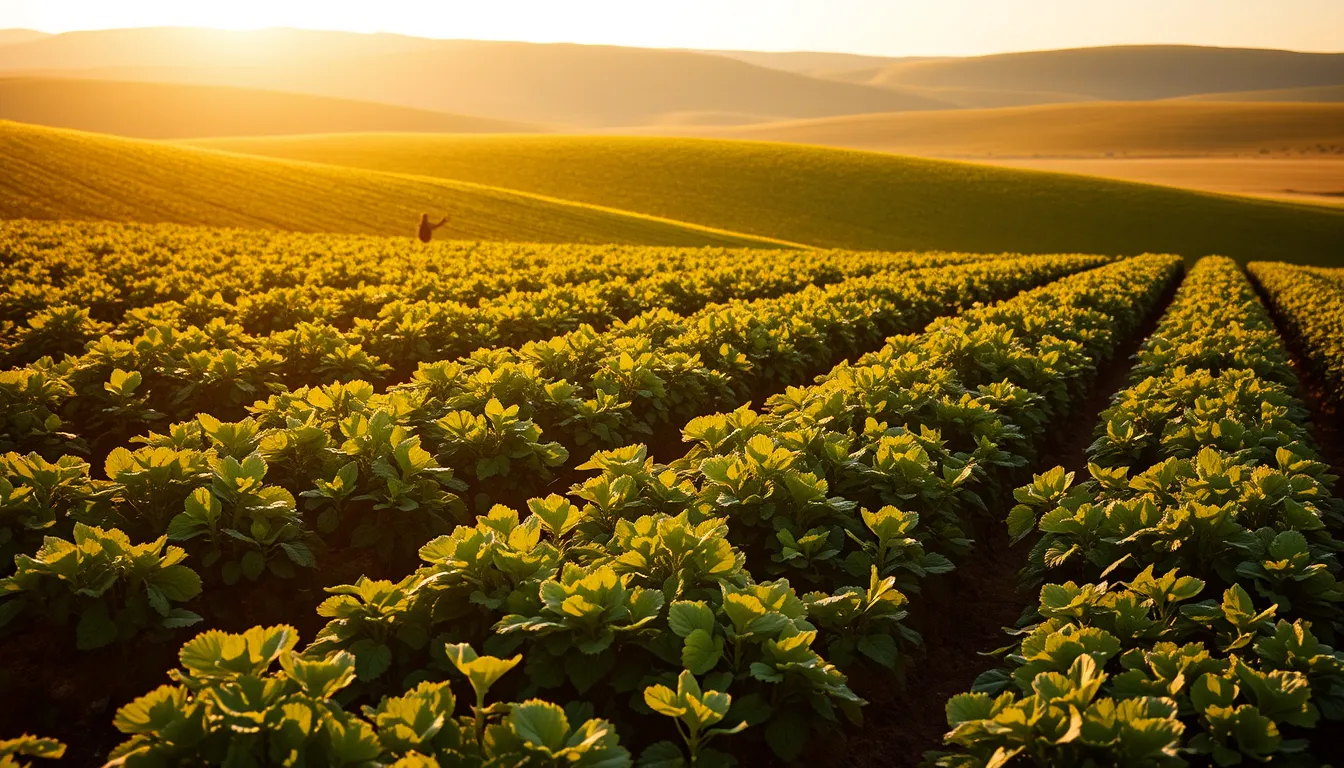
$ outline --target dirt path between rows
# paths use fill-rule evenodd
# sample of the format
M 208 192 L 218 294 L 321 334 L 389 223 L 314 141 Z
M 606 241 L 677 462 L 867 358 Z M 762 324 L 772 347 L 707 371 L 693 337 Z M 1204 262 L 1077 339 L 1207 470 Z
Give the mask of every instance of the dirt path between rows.
M 1025 564 L 1035 537 L 1012 546 L 1003 521 L 1012 502 L 1010 498 L 977 526 L 975 537 L 979 545 L 946 579 L 926 584 L 923 594 L 914 598 L 909 622 L 923 635 L 925 654 L 913 661 L 904 679 L 850 680 L 858 693 L 869 700 L 863 727 L 854 731 L 845 750 L 839 750 L 826 765 L 862 768 L 911 768 L 920 765 L 926 752 L 939 749 L 946 730 L 945 703 L 951 696 L 968 690 L 978 675 L 999 665 L 996 659 L 983 654 L 1011 643 L 1002 628 L 1014 626 L 1035 597 L 1018 588 L 1018 572 Z M 1153 332 L 1181 282 L 1175 281 L 1134 336 L 1100 369 L 1088 400 L 1056 428 L 1032 468 L 1037 472 L 1059 465 L 1085 479 L 1087 468 L 1086 450 L 1093 440 L 1093 432 L 1112 395 L 1127 386 L 1134 355 Z M 1020 480 L 1030 482 L 1029 472 Z
M 1332 402 L 1327 394 L 1327 389 L 1306 363 L 1307 356 L 1299 341 L 1287 332 L 1287 326 L 1259 282 L 1247 274 L 1262 303 L 1268 310 L 1278 332 L 1286 347 L 1301 385 L 1298 395 L 1305 403 L 1311 414 L 1309 429 L 1323 460 L 1331 466 L 1333 474 L 1344 478 L 1344 406 Z M 1337 498 L 1344 493 L 1344 483 L 1336 482 L 1333 491 Z

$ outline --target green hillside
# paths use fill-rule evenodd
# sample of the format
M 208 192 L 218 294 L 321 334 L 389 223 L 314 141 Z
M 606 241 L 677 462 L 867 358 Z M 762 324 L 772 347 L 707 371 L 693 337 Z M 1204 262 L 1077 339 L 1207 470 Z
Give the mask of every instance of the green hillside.
M 206 145 L 232 150 L 397 172 L 410 171 L 527 191 L 813 245 L 864 249 L 1122 253 L 1175 252 L 1191 257 L 1215 252 L 1243 259 L 1269 257 L 1316 263 L 1344 263 L 1344 210 L 1228 197 L 1080 176 L 1003 169 L 980 165 L 786 144 L 665 138 L 526 136 L 348 135 L 211 141 Z
M 91 219 L 284 229 L 297 231 L 412 235 L 420 212 L 451 212 L 454 218 L 445 238 L 472 240 L 687 245 L 762 245 L 762 239 L 476 184 L 267 159 L 241 157 L 204 150 L 0 121 L 0 218 Z

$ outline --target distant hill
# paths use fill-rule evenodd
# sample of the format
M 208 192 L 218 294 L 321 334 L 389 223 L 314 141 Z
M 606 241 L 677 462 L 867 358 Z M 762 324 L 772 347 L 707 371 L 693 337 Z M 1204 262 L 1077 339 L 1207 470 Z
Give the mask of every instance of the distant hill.
M 954 87 L 916 87 L 898 86 L 899 91 L 920 95 L 964 109 L 988 109 L 1006 107 L 1092 101 L 1096 100 L 1088 96 L 1058 92 L 1013 90 L 1006 89 Z M 880 81 L 873 84 L 881 86 Z
M 217 86 L 44 78 L 0 78 L 0 119 L 141 138 L 164 139 L 203 137 L 275 135 L 359 131 L 448 132 L 481 133 L 542 131 L 539 126 L 406 108 L 374 103 L 282 92 Z
M 342 233 L 412 234 L 420 212 L 451 212 L 453 219 L 444 238 L 472 240 L 700 245 L 763 245 L 765 240 L 645 216 L 468 183 L 232 155 L 157 143 L 0 121 L 0 218 L 77 219 L 176 223 Z
M 965 88 L 1066 93 L 1102 100 L 1146 100 L 1215 92 L 1258 90 L 1344 84 L 1344 54 L 1301 53 L 1288 51 L 1184 46 L 1118 46 L 1018 53 L 896 64 L 887 68 L 872 81 L 899 87 Z
M 931 60 L 931 57 L 895 57 L 825 52 L 769 52 L 730 50 L 695 50 L 691 52 L 728 57 L 759 66 L 802 74 L 817 75 L 867 68 L 881 68 L 906 62 Z
M 1181 100 L 1214 101 L 1294 102 L 1344 102 L 1344 84 L 1338 85 L 1314 86 L 1252 91 L 1239 91 L 1193 95 L 1181 97 Z
M 20 29 L 0 29 L 0 46 L 10 45 L 34 41 L 47 37 L 48 34 L 34 30 Z
M 0 71 L 140 67 L 167 67 L 268 66 L 282 63 L 300 65 L 344 58 L 423 50 L 436 47 L 445 41 L 392 34 L 374 34 L 277 28 L 241 32 L 225 30 L 179 27 L 157 27 L 82 31 L 46 35 L 0 50 Z
M 758 125 L 733 126 L 667 127 L 672 134 L 777 141 L 938 156 L 1174 156 L 1256 154 L 1260 151 L 1344 155 L 1344 104 L 1161 101 L 1155 102 L 1092 102 L 997 109 L 863 115 Z
M 383 170 L 416 172 L 516 189 L 818 246 L 910 250 L 1138 253 L 1146 251 L 1176 252 L 1190 257 L 1216 252 L 1244 259 L 1266 255 L 1317 263 L 1344 263 L 1344 210 L 1248 200 L 1087 177 L 1001 169 L 980 165 L 785 144 L 660 138 L 536 136 L 464 137 L 391 134 L 219 140 L 202 144 L 237 151 Z
M 682 123 L 688 112 L 788 120 L 956 108 L 976 109 L 1078 101 L 1151 100 L 1223 93 L 1344 86 L 1344 54 L 1177 46 L 1124 46 L 1016 53 L 964 58 L 887 57 L 817 52 L 691 51 L 585 45 L 430 39 L 398 35 L 275 29 L 246 32 L 183 28 L 150 28 L 80 32 L 36 37 L 18 30 L 13 44 L 0 44 L 0 74 L 216 85 L 303 93 L 524 123 L 564 125 L 587 129 Z
M 796 118 L 948 107 L 947 102 L 899 90 L 823 79 L 757 66 L 719 55 L 623 47 L 446 40 L 276 30 L 248 33 L 207 30 L 150 29 L 73 33 L 0 48 L 0 72 L 36 74 L 116 80 L 196 83 L 290 91 L 522 122 L 568 124 L 584 127 L 639 125 L 657 122 L 665 115 L 686 112 L 734 112 Z

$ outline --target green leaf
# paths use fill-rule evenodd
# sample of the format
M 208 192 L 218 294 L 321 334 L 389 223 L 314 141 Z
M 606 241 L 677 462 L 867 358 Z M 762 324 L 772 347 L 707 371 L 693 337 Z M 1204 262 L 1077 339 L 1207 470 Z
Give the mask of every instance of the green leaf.
M 668 620 L 670 628 L 678 637 L 685 638 L 697 629 L 703 630 L 708 633 L 712 633 L 715 626 L 714 616 L 712 611 L 704 601 L 678 601 L 672 603 L 669 609 Z
M 993 707 L 993 700 L 987 693 L 963 693 L 954 696 L 946 703 L 945 707 L 947 722 L 949 726 L 954 728 L 964 722 L 987 719 L 991 716 Z
M 688 765 L 680 747 L 675 743 L 668 741 L 660 741 L 651 745 L 642 752 L 637 763 L 637 768 L 684 768 Z
M 563 709 L 555 704 L 534 699 L 514 706 L 509 716 L 509 721 L 515 731 L 521 739 L 530 744 L 543 747 L 553 752 L 557 752 L 563 749 L 569 728 L 569 724 Z
M 291 562 L 301 567 L 308 568 L 316 568 L 316 560 L 311 550 L 307 545 L 300 542 L 285 542 L 280 545 L 284 552 Z
M 885 634 L 869 634 L 861 637 L 858 642 L 858 650 L 872 660 L 886 667 L 894 669 L 896 664 L 898 652 L 896 641 L 892 636 Z
M 152 609 L 163 617 L 167 617 L 171 609 L 170 605 L 163 592 L 153 585 L 147 583 L 145 586 L 147 598 Z
M 327 699 L 350 684 L 356 678 L 357 659 L 348 652 L 340 652 L 325 661 L 309 660 L 291 652 L 286 652 L 280 656 L 280 661 L 287 674 L 300 685 L 304 693 L 316 699 Z
M 644 701 L 654 712 L 674 718 L 679 717 L 686 712 L 686 708 L 682 706 L 675 691 L 663 685 L 647 686 L 643 692 Z
M 265 569 L 266 565 L 266 560 L 263 554 L 256 550 L 249 550 L 241 557 L 241 573 L 250 581 L 255 581 L 261 576 Z
M 1238 696 L 1239 689 L 1235 682 L 1215 673 L 1204 673 L 1192 686 L 1190 692 L 1191 702 L 1197 712 L 1202 713 L 1213 707 L 1230 708 Z
M 180 608 L 175 608 L 170 611 L 168 615 L 161 623 L 164 628 L 173 629 L 181 628 L 200 623 L 204 620 L 199 614 Z
M 810 728 L 807 718 L 795 710 L 789 710 L 773 718 L 767 725 L 765 731 L 765 738 L 772 751 L 782 760 L 790 762 L 798 758 L 810 737 Z
M 564 536 L 583 519 L 582 512 L 566 499 L 554 493 L 544 499 L 535 498 L 528 501 L 528 506 L 531 512 L 539 517 L 554 536 Z
M 162 569 L 154 575 L 152 580 L 155 587 L 159 589 L 167 599 L 176 602 L 183 602 L 193 599 L 202 592 L 202 582 L 200 576 L 189 567 L 182 565 L 176 565 Z
M 697 675 L 703 675 L 715 667 L 722 656 L 724 644 L 723 638 L 711 636 L 705 629 L 694 629 L 685 639 L 682 651 L 682 663 L 686 669 Z
M 91 650 L 109 645 L 117 639 L 118 633 L 118 627 L 109 614 L 108 608 L 105 603 L 99 602 L 91 605 L 82 612 L 76 630 L 77 648 L 81 650 Z
M 239 582 L 242 576 L 242 569 L 238 562 L 234 560 L 227 560 L 222 563 L 221 568 L 221 579 L 225 585 L 233 585 Z
M 1037 519 L 1035 511 L 1031 507 L 1024 505 L 1016 505 L 1009 513 L 1007 517 L 1008 534 L 1016 541 L 1030 534 L 1035 528 Z
M 379 643 L 371 639 L 366 638 L 357 641 L 350 646 L 350 652 L 354 655 L 355 663 L 355 673 L 360 681 L 368 681 L 376 679 L 390 667 L 392 662 L 392 651 L 386 644 Z
M 459 671 L 467 677 L 479 697 L 483 699 L 492 685 L 521 662 L 522 656 L 518 655 L 506 660 L 491 656 L 477 656 L 467 643 L 446 645 L 446 652 L 449 659 Z
M 144 733 L 156 733 L 162 731 L 175 721 L 180 721 L 185 714 L 189 693 L 183 686 L 163 685 L 121 707 L 116 713 L 113 724 L 121 732 L 130 735 Z

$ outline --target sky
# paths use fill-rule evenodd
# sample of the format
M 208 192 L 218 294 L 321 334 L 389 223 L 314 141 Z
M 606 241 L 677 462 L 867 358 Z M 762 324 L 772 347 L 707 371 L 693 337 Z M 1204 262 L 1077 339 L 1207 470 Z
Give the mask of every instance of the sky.
M 815 50 L 887 55 L 963 55 L 1114 44 L 1166 43 L 1277 48 L 1312 51 L 1344 51 L 1344 0 L 675 0 L 223 0 L 0 0 L 0 28 L 27 28 L 50 32 L 120 27 L 191 26 L 245 29 L 279 26 L 371 32 L 386 31 L 426 37 L 592 43 L 653 47 L 765 50 Z

